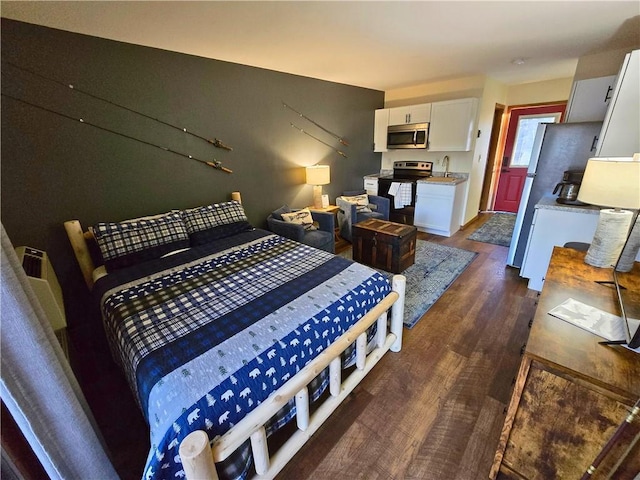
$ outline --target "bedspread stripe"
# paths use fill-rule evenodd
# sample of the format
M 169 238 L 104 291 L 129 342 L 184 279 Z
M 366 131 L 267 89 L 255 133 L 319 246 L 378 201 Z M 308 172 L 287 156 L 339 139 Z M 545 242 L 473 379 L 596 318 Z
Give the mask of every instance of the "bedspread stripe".
M 321 268 L 315 269 L 283 284 L 270 291 L 268 298 L 258 297 L 204 325 L 200 328 L 174 340 L 170 348 L 156 349 L 146 355 L 140 362 L 137 370 L 138 390 L 143 412 L 147 412 L 148 395 L 153 385 L 165 375 L 191 359 L 214 347 L 227 338 L 246 328 L 267 315 L 272 311 L 282 307 L 320 282 L 327 280 L 348 266 L 348 261 L 340 257 L 336 257 L 324 263 Z
M 388 280 L 377 272 L 356 287 L 353 294 L 342 297 L 283 337 L 275 340 L 272 346 L 232 374 L 183 412 L 166 431 L 160 430 L 163 435 L 161 439 L 152 437 L 154 453 L 150 457 L 150 469 L 154 472 L 172 472 L 163 478 L 169 478 L 173 475 L 180 475 L 181 468 L 178 458 L 166 452 L 177 452 L 177 447 L 186 434 L 194 429 L 205 430 L 211 439 L 226 432 L 272 393 L 294 375 L 318 354 L 331 344 L 390 291 Z M 283 419 L 290 418 L 295 414 L 295 408 L 291 408 Z

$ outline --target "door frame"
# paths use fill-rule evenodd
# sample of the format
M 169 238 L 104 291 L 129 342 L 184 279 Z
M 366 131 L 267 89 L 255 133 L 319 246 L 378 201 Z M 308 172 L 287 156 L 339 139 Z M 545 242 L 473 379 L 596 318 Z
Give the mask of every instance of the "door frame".
M 489 199 L 487 203 L 487 210 L 494 211 L 498 183 L 503 164 L 504 152 L 506 144 L 506 135 L 511 116 L 512 111 L 518 109 L 542 107 L 558 105 L 564 105 L 565 108 L 560 118 L 559 124 L 565 121 L 567 101 L 557 101 L 537 103 L 508 106 L 506 111 L 502 116 L 502 122 L 500 126 L 500 133 L 495 154 L 491 160 L 493 167 L 489 183 L 488 192 Z M 486 182 L 486 172 L 485 174 L 485 184 Z M 483 184 L 483 193 L 485 188 Z
M 483 182 L 479 206 L 479 211 L 488 211 L 493 209 L 494 200 L 498 177 L 496 167 L 499 171 L 500 165 L 496 166 L 497 157 L 502 158 L 498 153 L 502 144 L 502 152 L 504 149 L 504 140 L 508 123 L 504 121 L 507 114 L 507 106 L 496 103 L 495 107 L 488 153 Z

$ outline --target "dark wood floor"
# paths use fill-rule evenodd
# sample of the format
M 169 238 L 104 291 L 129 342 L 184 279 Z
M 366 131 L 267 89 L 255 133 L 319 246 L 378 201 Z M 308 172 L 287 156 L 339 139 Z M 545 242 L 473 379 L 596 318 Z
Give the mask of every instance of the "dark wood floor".
M 520 351 L 528 336 L 530 320 L 534 315 L 537 292 L 526 289 L 526 281 L 518 277 L 518 270 L 505 266 L 508 248 L 466 240 L 467 236 L 489 218 L 485 214 L 465 229 L 448 238 L 420 233 L 419 238 L 446 245 L 474 251 L 480 253 L 467 269 L 413 328 L 405 332 L 402 352 L 387 354 L 280 475 L 279 479 L 378 479 L 467 480 L 488 478 L 514 379 L 520 362 Z
M 466 240 L 467 236 L 490 217 L 483 213 L 473 224 L 449 238 L 419 233 L 419 238 L 446 245 L 475 251 L 480 254 L 450 288 L 411 330 L 405 330 L 402 352 L 387 354 L 280 475 L 280 479 L 462 479 L 486 479 L 493 459 L 512 386 L 520 361 L 520 351 L 528 336 L 528 322 L 533 316 L 538 292 L 528 290 L 517 270 L 504 266 L 508 248 Z M 98 334 L 81 340 L 94 343 L 84 350 L 74 365 L 112 456 L 115 467 L 123 480 L 140 479 L 148 448 L 148 431 L 120 373 L 110 359 Z M 98 377 L 94 373 L 98 361 L 103 374 Z

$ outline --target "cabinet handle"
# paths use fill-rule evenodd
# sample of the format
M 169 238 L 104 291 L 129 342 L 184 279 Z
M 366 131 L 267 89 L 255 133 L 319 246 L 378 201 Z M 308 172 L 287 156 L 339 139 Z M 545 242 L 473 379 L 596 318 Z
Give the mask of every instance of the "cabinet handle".
M 595 151 L 598 139 L 597 135 L 596 137 L 595 135 L 590 149 L 590 151 Z
M 606 93 L 604 100 L 605 104 L 606 103 L 611 100 L 610 92 L 611 93 L 613 89 L 613 87 L 611 86 L 609 86 Z

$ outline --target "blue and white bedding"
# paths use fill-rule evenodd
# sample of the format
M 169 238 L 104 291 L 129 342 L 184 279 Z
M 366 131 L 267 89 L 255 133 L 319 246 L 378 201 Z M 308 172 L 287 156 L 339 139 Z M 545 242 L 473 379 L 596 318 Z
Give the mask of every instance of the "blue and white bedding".
M 179 478 L 184 475 L 178 454 L 178 444 L 191 431 L 204 429 L 212 440 L 226 432 L 328 346 L 392 290 L 387 277 L 370 268 L 261 230 L 251 230 L 190 249 L 184 252 L 114 271 L 96 282 L 106 331 L 114 357 L 122 366 L 151 430 L 151 448 L 144 472 L 145 478 Z M 246 445 L 218 467 L 221 478 L 244 478 L 252 465 Z M 282 410 L 268 430 L 274 430 L 293 417 L 295 410 L 291 406 Z M 318 397 L 326 385 L 326 377 L 322 374 L 312 386 L 312 398 Z

